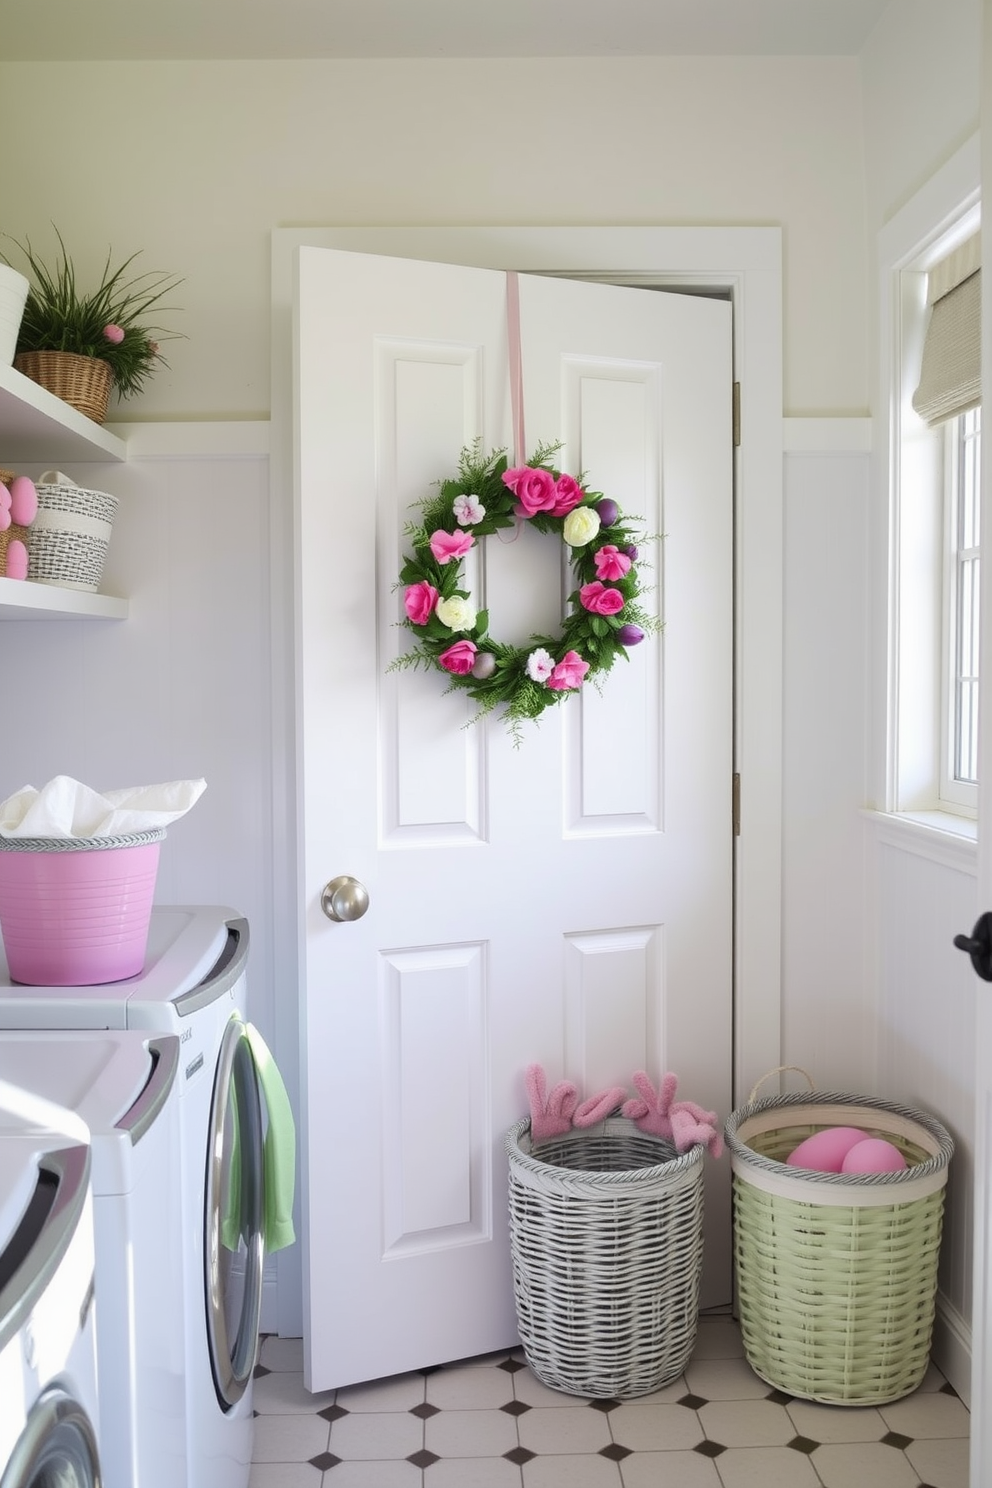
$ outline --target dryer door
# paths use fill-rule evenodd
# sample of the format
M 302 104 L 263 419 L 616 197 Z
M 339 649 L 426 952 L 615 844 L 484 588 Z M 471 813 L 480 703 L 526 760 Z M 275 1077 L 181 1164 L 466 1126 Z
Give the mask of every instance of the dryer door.
M 37 1186 L 17 1229 L 0 1256 L 0 1349 L 4 1348 L 32 1316 L 70 1246 L 87 1201 L 91 1160 L 88 1146 L 47 1152 L 39 1158 Z M 0 1488 L 100 1488 L 101 1479 L 94 1426 L 83 1406 L 57 1381 L 43 1389 L 34 1402 L 5 1465 L 0 1464 Z
M 208 1337 L 214 1381 L 221 1406 L 231 1407 L 241 1398 L 253 1373 L 258 1344 L 262 1288 L 263 1250 L 263 1132 L 260 1094 L 255 1066 L 243 1021 L 235 1015 L 227 1024 L 218 1060 L 211 1110 L 206 1191 L 205 1274 Z
M 92 1424 L 84 1409 L 62 1388 L 54 1384 L 42 1392 L 33 1405 L 26 1423 L 0 1479 L 0 1488 L 101 1488 L 96 1439 Z

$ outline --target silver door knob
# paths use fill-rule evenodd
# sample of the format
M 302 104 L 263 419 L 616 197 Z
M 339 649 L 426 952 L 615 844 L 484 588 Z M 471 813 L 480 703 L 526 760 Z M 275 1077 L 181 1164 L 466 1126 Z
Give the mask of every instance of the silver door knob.
M 353 921 L 363 917 L 369 905 L 369 895 L 364 885 L 354 878 L 347 875 L 340 875 L 327 883 L 322 892 L 320 901 L 322 910 L 329 919 L 338 922 Z

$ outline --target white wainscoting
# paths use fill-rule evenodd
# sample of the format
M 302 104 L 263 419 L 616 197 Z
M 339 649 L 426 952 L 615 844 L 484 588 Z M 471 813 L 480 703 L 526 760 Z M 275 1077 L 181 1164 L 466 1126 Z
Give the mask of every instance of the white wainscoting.
M 849 451 L 865 438 L 861 420 L 790 420 L 786 422 L 784 545 L 783 954 L 783 1049 L 786 1062 L 806 1069 L 818 1087 L 871 1091 L 873 1084 L 873 1016 L 865 973 L 864 835 L 866 680 L 866 590 L 869 471 L 867 453 Z M 803 1082 L 791 1076 L 790 1089 L 803 1089 Z
M 877 992 L 878 1094 L 931 1111 L 948 1127 L 955 1142 L 946 1199 L 934 1349 L 935 1359 L 966 1402 L 970 1398 L 975 1097 L 974 1052 L 977 981 L 967 957 L 953 947 L 954 934 L 970 930 L 977 913 L 977 855 L 974 841 L 921 830 L 918 825 L 881 814 L 868 816 L 870 879 L 874 902 Z

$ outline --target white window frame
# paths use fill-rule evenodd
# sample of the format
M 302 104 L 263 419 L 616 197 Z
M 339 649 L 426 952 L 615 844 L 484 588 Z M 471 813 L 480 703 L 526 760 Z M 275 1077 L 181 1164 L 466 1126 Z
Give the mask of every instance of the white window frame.
M 945 526 L 943 431 L 928 429 L 912 407 L 927 320 L 926 275 L 933 264 L 980 227 L 980 145 L 976 134 L 885 226 L 879 236 L 879 399 L 873 462 L 878 500 L 875 507 L 876 594 L 884 597 L 884 611 L 876 614 L 871 696 L 870 798 L 873 809 L 942 831 L 974 838 L 976 824 L 967 807 L 943 791 L 941 763 L 945 745 L 941 700 L 945 650 L 944 594 Z
M 977 819 L 978 805 L 978 784 L 958 779 L 955 772 L 957 737 L 956 685 L 958 654 L 958 628 L 961 620 L 959 588 L 960 558 L 958 543 L 958 503 L 960 499 L 962 422 L 969 415 L 959 415 L 944 426 L 943 452 L 944 466 L 944 573 L 942 614 L 943 622 L 941 712 L 942 719 L 939 794 L 938 807 Z

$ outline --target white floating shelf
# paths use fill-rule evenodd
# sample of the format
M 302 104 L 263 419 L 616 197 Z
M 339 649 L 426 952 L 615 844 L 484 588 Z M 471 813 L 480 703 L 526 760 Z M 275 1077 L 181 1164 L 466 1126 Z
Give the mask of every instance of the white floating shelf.
M 0 621 L 22 619 L 125 620 L 128 614 L 128 603 L 125 599 L 88 591 L 65 589 L 26 580 L 17 580 L 0 577 Z
M 43 464 L 49 467 L 63 466 L 74 460 L 104 460 L 123 461 L 126 457 L 125 441 L 10 366 L 0 364 L 0 467 L 15 469 L 19 463 Z

